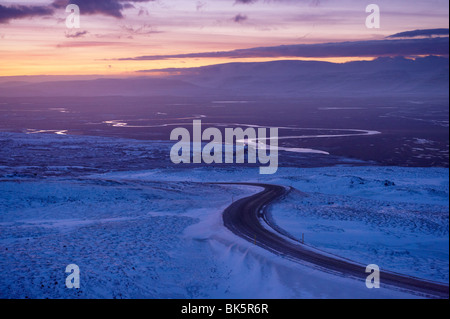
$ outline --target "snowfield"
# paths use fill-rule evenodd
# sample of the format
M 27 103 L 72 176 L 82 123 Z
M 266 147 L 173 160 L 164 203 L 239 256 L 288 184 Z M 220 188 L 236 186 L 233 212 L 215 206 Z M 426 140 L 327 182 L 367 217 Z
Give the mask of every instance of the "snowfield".
M 197 255 L 196 240 L 182 237 L 183 231 L 200 220 L 195 216 L 204 216 L 210 203 L 203 202 L 204 195 L 214 197 L 218 212 L 221 206 L 225 207 L 232 196 L 238 197 L 250 192 L 240 188 L 232 189 L 216 186 L 204 186 L 200 195 L 196 183 L 178 183 L 116 182 L 100 180 L 71 181 L 54 179 L 53 180 L 9 182 L 0 182 L 2 195 L 6 200 L 1 204 L 2 217 L 0 225 L 1 275 L 1 298 L 68 298 L 72 297 L 91 298 L 190 298 L 207 297 L 206 289 L 220 279 L 216 265 L 208 254 Z M 65 289 L 65 265 L 76 263 L 81 269 L 81 288 L 76 290 Z
M 304 236 L 306 244 L 333 254 L 350 259 L 365 265 L 376 264 L 382 269 L 391 270 L 399 273 L 440 282 L 448 283 L 449 279 L 448 203 L 444 202 L 448 193 L 445 178 L 439 183 L 439 179 L 427 182 L 428 176 L 416 177 L 415 182 L 408 185 L 405 183 L 411 173 L 418 174 L 412 170 L 405 170 L 402 176 L 392 176 L 390 180 L 395 180 L 400 186 L 396 187 L 394 183 L 385 182 L 384 189 L 376 187 L 384 181 L 373 180 L 361 170 L 354 170 L 352 176 L 336 176 L 332 183 L 342 189 L 324 193 L 316 191 L 307 193 L 293 192 L 283 201 L 275 205 L 272 210 L 272 217 L 276 224 L 299 240 Z M 301 183 L 293 183 L 299 189 L 307 189 L 301 187 Z
M 364 282 L 325 272 L 305 264 L 295 263 L 270 253 L 234 235 L 223 226 L 221 213 L 232 201 L 258 192 L 260 187 L 211 184 L 211 182 L 255 182 L 285 185 L 294 188 L 289 194 L 271 207 L 271 217 L 278 226 L 297 239 L 304 235 L 306 244 L 323 251 L 364 264 L 377 264 L 383 269 L 448 284 L 449 240 L 449 170 L 444 168 L 356 167 L 343 166 L 312 168 L 281 167 L 275 176 L 260 176 L 256 167 L 164 167 L 159 154 L 168 147 L 162 142 L 153 143 L 104 138 L 0 133 L 0 145 L 28 144 L 21 154 L 3 149 L 0 175 L 0 298 L 418 298 L 425 297 L 383 286 L 379 289 L 367 289 Z M 69 264 L 78 264 L 81 274 L 79 289 L 67 289 L 65 267 Z M 53 143 L 64 146 L 64 152 L 48 154 L 49 149 L 56 148 Z M 35 160 L 25 156 L 33 153 L 32 148 L 46 157 Z M 92 150 L 103 155 L 100 165 Z M 147 156 L 154 165 L 145 167 Z

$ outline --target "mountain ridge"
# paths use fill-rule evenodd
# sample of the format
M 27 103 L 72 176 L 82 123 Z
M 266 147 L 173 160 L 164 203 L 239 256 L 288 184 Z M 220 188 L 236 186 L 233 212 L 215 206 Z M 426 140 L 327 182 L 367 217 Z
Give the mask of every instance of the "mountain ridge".
M 38 83 L 10 82 L 0 83 L 0 97 L 63 96 L 163 96 L 167 95 L 185 96 L 234 95 L 241 96 L 254 95 L 268 95 L 276 97 L 288 97 L 316 95 L 346 96 L 355 95 L 378 95 L 421 94 L 448 95 L 449 75 L 449 58 L 429 56 L 412 60 L 404 57 L 380 58 L 370 61 L 356 61 L 338 64 L 329 62 L 287 60 L 263 62 L 237 62 L 185 69 L 153 70 L 168 73 L 163 76 L 141 76 L 126 78 L 102 78 L 91 80 L 47 81 Z

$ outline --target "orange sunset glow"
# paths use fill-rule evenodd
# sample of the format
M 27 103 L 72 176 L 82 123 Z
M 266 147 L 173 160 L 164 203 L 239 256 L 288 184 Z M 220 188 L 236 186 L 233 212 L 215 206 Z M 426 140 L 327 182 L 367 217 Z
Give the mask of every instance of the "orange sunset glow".
M 434 28 L 448 25 L 448 15 L 442 9 L 447 3 L 442 0 L 438 10 L 424 1 L 414 1 L 407 7 L 390 3 L 389 10 L 383 11 L 383 5 L 389 1 L 379 1 L 381 12 L 381 29 L 367 29 L 364 22 L 366 18 L 365 4 L 355 0 L 340 1 L 338 5 L 333 1 L 280 1 L 247 3 L 243 1 L 129 1 L 130 5 L 120 9 L 83 12 L 83 1 L 79 1 L 80 9 L 80 28 L 67 29 L 66 20 L 70 13 L 65 13 L 65 6 L 55 4 L 68 4 L 68 1 L 0 1 L 1 10 L 5 11 L 4 16 L 0 15 L 0 55 L 1 59 L 0 76 L 47 75 L 86 75 L 119 76 L 136 75 L 136 71 L 195 67 L 228 62 L 256 62 L 288 59 L 329 61 L 338 63 L 357 60 L 370 60 L 376 56 L 338 56 L 316 57 L 307 56 L 235 57 L 179 57 L 143 60 L 131 60 L 136 57 L 147 56 L 172 56 L 206 52 L 223 52 L 253 48 L 303 44 L 308 45 L 335 42 L 382 40 L 390 35 L 407 30 Z M 44 8 L 42 13 L 36 9 L 37 14 L 7 15 L 14 8 Z

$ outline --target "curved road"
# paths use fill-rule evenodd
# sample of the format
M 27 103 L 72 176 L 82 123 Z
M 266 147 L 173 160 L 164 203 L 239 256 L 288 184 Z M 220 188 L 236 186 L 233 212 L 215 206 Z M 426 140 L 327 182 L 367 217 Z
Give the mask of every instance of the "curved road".
M 264 190 L 254 195 L 238 200 L 225 209 L 223 216 L 224 225 L 235 234 L 273 253 L 298 262 L 306 262 L 318 266 L 323 270 L 339 274 L 348 277 L 352 277 L 365 280 L 369 274 L 365 272 L 366 266 L 355 263 L 349 260 L 339 259 L 329 255 L 325 255 L 310 249 L 300 243 L 295 243 L 286 238 L 282 235 L 269 230 L 262 224 L 264 223 L 276 231 L 281 232 L 271 225 L 266 214 L 268 205 L 273 202 L 282 198 L 288 191 L 285 187 L 281 186 L 266 184 L 246 183 L 223 183 L 223 184 L 256 186 L 264 188 Z M 380 271 L 380 283 L 411 291 L 432 298 L 449 298 L 449 288 L 447 285 L 407 276 L 391 272 Z

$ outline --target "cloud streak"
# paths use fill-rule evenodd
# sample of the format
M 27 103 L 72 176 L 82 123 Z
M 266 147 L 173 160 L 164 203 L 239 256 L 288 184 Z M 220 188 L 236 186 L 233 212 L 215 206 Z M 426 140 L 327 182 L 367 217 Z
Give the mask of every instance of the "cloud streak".
M 321 2 L 321 0 L 295 0 L 293 1 L 302 2 L 309 2 L 309 5 L 315 7 L 320 6 Z M 234 4 L 237 5 L 237 4 L 250 5 L 255 3 L 259 1 L 260 0 L 235 0 Z M 280 2 L 283 0 L 272 0 L 270 1 L 276 2 Z M 265 0 L 266 2 L 269 0 Z M 286 1 L 288 0 L 284 0 Z
M 88 31 L 78 31 L 80 32 L 71 33 L 67 33 L 66 31 L 65 37 L 68 38 L 77 38 L 84 37 L 84 35 L 88 34 Z
M 443 36 L 449 36 L 449 29 L 447 28 L 442 28 L 440 29 L 433 29 L 419 30 L 409 31 L 403 32 L 388 36 L 387 38 L 407 38 L 422 37 Z
M 95 47 L 114 46 L 120 46 L 125 44 L 122 42 L 116 42 L 96 41 L 83 41 L 81 42 L 69 42 L 61 43 L 56 45 L 56 48 L 84 48 Z
M 424 39 L 412 39 L 378 40 L 313 44 L 286 45 L 270 47 L 261 47 L 228 51 L 195 53 L 172 55 L 152 55 L 117 59 L 120 60 L 159 60 L 189 58 L 278 58 L 283 57 L 316 58 L 347 57 L 368 57 L 401 56 L 436 55 L 449 55 L 449 38 L 426 38 Z

